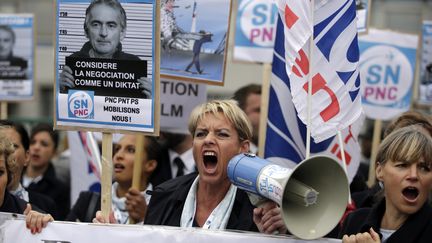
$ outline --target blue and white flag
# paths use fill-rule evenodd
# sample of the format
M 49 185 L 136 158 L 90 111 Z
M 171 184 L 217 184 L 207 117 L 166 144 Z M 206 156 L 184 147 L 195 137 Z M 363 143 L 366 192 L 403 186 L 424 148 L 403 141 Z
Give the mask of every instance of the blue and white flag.
M 277 24 L 276 39 L 274 53 L 270 91 L 266 139 L 264 157 L 273 162 L 283 166 L 293 167 L 298 163 L 305 159 L 306 149 L 306 127 L 300 118 L 296 108 L 294 104 L 291 90 L 292 84 L 287 72 L 286 49 L 286 40 L 284 31 L 284 24 L 280 17 Z M 357 137 L 361 127 L 363 118 L 360 106 L 359 113 L 352 122 L 348 122 L 347 127 L 340 129 L 342 134 L 344 151 L 347 167 L 348 176 L 351 181 L 357 170 L 360 159 L 360 148 L 358 144 Z M 318 154 L 324 154 L 329 155 L 337 159 L 342 163 L 341 147 L 337 139 L 334 134 L 338 130 L 334 129 L 334 133 L 330 136 L 318 143 L 311 141 L 311 155 Z M 315 109 L 319 109 L 323 106 L 314 100 L 312 104 Z M 358 70 L 350 74 L 358 76 Z M 356 101 L 360 99 L 356 93 L 354 96 Z M 302 101 L 306 106 L 306 98 Z M 345 91 L 350 90 L 344 87 Z M 339 100 L 339 96 L 334 98 Z M 316 117 L 312 119 L 320 119 Z M 328 122 L 332 122 L 331 118 Z
M 359 54 L 356 24 L 356 6 L 354 0 L 315 1 L 315 6 L 309 6 L 307 1 L 279 0 L 278 9 L 283 25 L 277 29 L 284 29 L 284 42 L 280 44 L 284 47 L 285 71 L 291 80 L 290 87 L 293 101 L 301 121 L 306 124 L 310 119 L 310 130 L 315 142 L 320 142 L 335 135 L 339 131 L 345 129 L 360 117 L 362 113 L 360 92 L 360 81 L 358 67 Z M 312 85 L 311 98 L 311 113 L 308 115 L 308 84 L 310 80 Z M 313 45 L 309 44 L 313 37 Z

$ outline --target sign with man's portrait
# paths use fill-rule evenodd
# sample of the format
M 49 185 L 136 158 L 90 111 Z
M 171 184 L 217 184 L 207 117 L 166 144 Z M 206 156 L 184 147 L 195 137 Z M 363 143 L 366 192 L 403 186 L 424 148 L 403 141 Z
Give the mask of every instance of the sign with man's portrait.
M 32 14 L 0 14 L 0 100 L 27 100 L 33 98 L 34 90 L 34 18 Z
M 159 106 L 158 87 L 158 64 L 156 52 L 159 36 L 154 34 L 157 26 L 156 0 L 58 0 L 57 5 L 56 80 L 55 84 L 56 96 L 56 126 L 62 128 L 81 127 L 90 130 L 104 130 L 119 131 L 123 130 L 155 133 L 155 117 L 160 116 L 156 111 Z
M 231 4 L 231 0 L 161 0 L 161 76 L 168 79 L 172 79 L 188 81 L 202 82 L 214 85 L 224 85 L 225 64 L 227 49 L 227 44 Z

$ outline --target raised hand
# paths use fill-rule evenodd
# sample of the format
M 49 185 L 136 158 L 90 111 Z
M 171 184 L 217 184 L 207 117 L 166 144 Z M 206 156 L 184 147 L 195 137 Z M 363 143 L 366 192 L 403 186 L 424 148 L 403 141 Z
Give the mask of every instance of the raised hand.
M 150 78 L 146 77 L 141 77 L 136 81 L 138 82 L 141 89 L 142 89 L 142 93 L 145 95 L 145 99 L 151 99 L 152 97 L 152 80 Z
M 126 210 L 128 211 L 129 217 L 129 218 L 133 219 L 136 223 L 144 221 L 147 209 L 147 205 L 146 201 L 144 197 L 138 189 L 136 189 L 130 188 L 127 194 L 126 195 Z
M 59 79 L 59 83 L 60 91 L 66 91 L 68 87 L 69 88 L 73 88 L 75 87 L 74 80 L 73 72 L 71 68 L 66 65 L 63 68 L 62 72 L 60 74 Z

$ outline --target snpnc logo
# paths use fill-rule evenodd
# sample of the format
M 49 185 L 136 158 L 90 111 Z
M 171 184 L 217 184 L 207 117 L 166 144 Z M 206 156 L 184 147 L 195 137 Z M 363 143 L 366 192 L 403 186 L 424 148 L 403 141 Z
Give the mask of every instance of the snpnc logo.
M 69 90 L 68 97 L 68 114 L 70 118 L 93 119 L 94 117 L 94 92 L 92 91 L 85 91 Z

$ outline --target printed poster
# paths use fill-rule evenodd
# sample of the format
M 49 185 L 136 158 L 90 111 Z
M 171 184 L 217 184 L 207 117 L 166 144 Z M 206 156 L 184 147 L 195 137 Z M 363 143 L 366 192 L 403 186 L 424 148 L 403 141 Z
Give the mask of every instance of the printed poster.
M 152 133 L 156 130 L 155 117 L 159 115 L 155 107 L 159 107 L 157 62 L 155 60 L 156 36 L 156 14 L 155 1 L 147 0 L 122 0 L 111 6 L 101 3 L 90 4 L 91 0 L 58 0 L 57 4 L 56 39 L 56 65 L 57 69 L 55 86 L 56 96 L 56 126 L 60 128 L 80 127 L 89 130 L 101 129 L 115 131 L 125 130 Z
M 28 100 L 33 98 L 34 94 L 34 46 L 35 42 L 34 37 L 35 36 L 34 29 L 35 24 L 33 14 L 0 14 L 0 100 L 10 100 L 14 101 L 19 100 Z
M 274 0 L 238 0 L 235 30 L 235 41 L 233 50 L 233 59 L 237 61 L 242 61 L 262 63 L 272 63 L 274 45 L 276 30 L 276 23 L 278 15 L 278 11 L 276 3 Z M 356 0 L 357 27 L 358 33 L 363 33 L 367 32 L 370 6 L 370 0 Z M 316 1 L 316 7 L 320 7 L 321 1 Z
M 374 29 L 370 29 L 367 35 L 359 37 L 360 60 L 359 64 L 360 70 L 362 102 L 366 116 L 371 119 L 390 120 L 402 113 L 410 109 L 414 79 L 418 38 L 416 35 L 398 33 L 394 32 Z
M 199 82 L 222 86 L 224 84 L 225 62 L 227 49 L 231 0 L 162 0 L 161 5 L 161 75 L 163 78 Z

